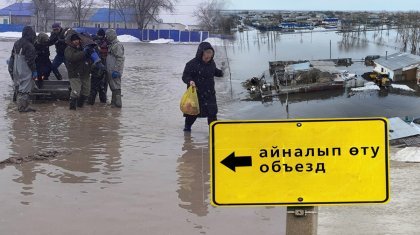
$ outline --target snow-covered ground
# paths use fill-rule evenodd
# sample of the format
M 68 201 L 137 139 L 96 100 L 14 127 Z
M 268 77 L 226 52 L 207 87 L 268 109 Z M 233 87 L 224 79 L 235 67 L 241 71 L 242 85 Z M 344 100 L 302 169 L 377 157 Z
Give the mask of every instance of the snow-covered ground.
M 163 44 L 174 43 L 174 40 L 173 39 L 169 39 L 159 38 L 161 39 L 154 40 L 149 42 L 149 43 L 156 44 Z
M 380 90 L 380 87 L 373 82 L 366 82 L 363 87 L 352 88 L 351 90 L 354 91 L 359 91 L 376 90 Z M 414 92 L 416 91 L 406 85 L 396 84 L 391 84 L 391 87 L 395 89 L 399 89 L 409 91 Z
M 392 88 L 406 90 L 406 91 L 410 91 L 414 92 L 416 91 L 406 85 L 396 84 L 391 84 Z
M 420 162 L 420 148 L 418 147 L 407 147 L 400 150 L 393 155 L 391 155 L 391 160 L 406 162 Z
M 141 40 L 133 36 L 129 35 L 120 35 L 117 37 L 120 42 L 141 42 Z
M 350 90 L 355 91 L 359 91 L 374 90 L 380 90 L 379 86 L 378 86 L 373 82 L 368 82 L 362 87 L 353 88 Z

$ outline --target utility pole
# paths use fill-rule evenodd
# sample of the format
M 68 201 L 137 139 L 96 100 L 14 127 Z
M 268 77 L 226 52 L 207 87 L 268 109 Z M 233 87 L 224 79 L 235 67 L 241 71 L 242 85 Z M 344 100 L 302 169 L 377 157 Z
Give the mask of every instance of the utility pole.
M 109 0 L 108 16 L 108 28 L 111 28 L 111 0 Z
M 116 31 L 116 0 L 114 0 L 114 9 L 113 13 L 114 21 L 114 25 L 113 27 Z
M 53 10 L 53 20 L 55 24 L 56 21 L 56 0 L 54 0 L 53 5 L 54 3 Z
M 330 45 L 329 43 L 330 49 L 330 60 L 332 58 L 331 51 L 331 39 L 330 41 Z

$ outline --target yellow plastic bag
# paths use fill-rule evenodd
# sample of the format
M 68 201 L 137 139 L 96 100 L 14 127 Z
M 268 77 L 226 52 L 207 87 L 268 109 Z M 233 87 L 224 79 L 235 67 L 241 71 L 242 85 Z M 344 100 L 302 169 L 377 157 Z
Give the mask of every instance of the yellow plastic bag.
M 196 89 L 195 87 L 189 86 L 189 87 L 182 97 L 180 104 L 180 109 L 184 114 L 193 115 L 198 115 L 200 112 L 199 103 L 197 94 Z

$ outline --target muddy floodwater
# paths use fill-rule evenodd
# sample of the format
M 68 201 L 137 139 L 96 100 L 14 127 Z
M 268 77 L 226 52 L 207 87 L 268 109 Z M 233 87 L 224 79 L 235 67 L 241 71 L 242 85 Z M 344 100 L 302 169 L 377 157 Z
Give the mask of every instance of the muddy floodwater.
M 200 118 L 193 127 L 191 134 L 183 134 L 183 115 L 179 110 L 179 100 L 186 87 L 181 78 L 185 63 L 195 56 L 197 45 L 161 45 L 142 43 L 125 43 L 126 62 L 123 79 L 123 109 L 115 109 L 100 103 L 70 112 L 67 101 L 48 101 L 32 104 L 38 111 L 34 113 L 18 114 L 12 100 L 10 79 L 4 62 L 9 54 L 14 41 L 4 40 L 0 42 L 0 61 L 5 66 L 0 71 L 0 146 L 0 161 L 13 157 L 21 157 L 47 151 L 58 151 L 57 157 L 41 161 L 34 161 L 0 166 L 0 234 L 183 234 L 277 234 L 285 234 L 286 212 L 285 207 L 215 208 L 210 203 L 208 128 L 206 120 Z M 248 95 L 241 82 L 266 70 L 270 60 L 311 58 L 322 52 L 326 53 L 316 58 L 329 57 L 329 39 L 337 55 L 361 58 L 365 54 L 380 54 L 385 50 L 391 52 L 394 48 L 367 43 L 363 48 L 343 49 L 337 43 L 339 36 L 334 33 L 325 33 L 282 36 L 281 40 L 268 41 L 268 37 L 252 31 L 239 35 L 237 39 L 216 47 L 216 62 L 220 68 L 225 61 L 225 77 L 215 79 L 219 108 L 219 119 L 261 119 L 315 117 L 398 116 L 420 116 L 419 93 L 413 83 L 414 92 L 400 91 L 387 92 L 369 91 L 350 95 L 347 89 L 310 94 L 289 96 L 289 114 L 285 110 L 284 97 L 275 98 L 271 102 L 247 101 Z M 420 189 L 420 164 L 391 162 L 391 201 L 388 205 L 321 207 L 319 211 L 318 234 L 418 234 Z M 228 56 L 231 76 L 227 67 Z

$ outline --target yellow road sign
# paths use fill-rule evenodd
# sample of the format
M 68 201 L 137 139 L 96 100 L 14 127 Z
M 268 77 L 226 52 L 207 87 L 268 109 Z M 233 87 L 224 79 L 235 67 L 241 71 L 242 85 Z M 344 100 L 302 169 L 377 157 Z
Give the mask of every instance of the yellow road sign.
M 211 124 L 210 129 L 211 203 L 216 206 L 296 205 L 309 206 L 342 204 L 379 203 L 385 203 L 389 201 L 389 158 L 388 121 L 384 118 L 351 118 L 347 119 L 312 119 L 290 120 L 244 121 L 218 121 Z

